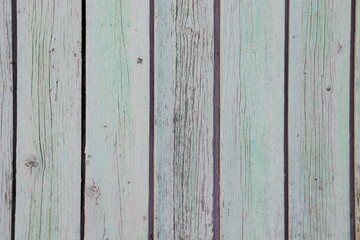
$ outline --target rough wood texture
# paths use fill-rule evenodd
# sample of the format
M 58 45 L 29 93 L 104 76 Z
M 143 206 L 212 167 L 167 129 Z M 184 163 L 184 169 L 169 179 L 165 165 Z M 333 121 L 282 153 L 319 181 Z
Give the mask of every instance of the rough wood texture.
M 31 0 L 27 1 L 17 1 L 18 37 L 18 104 L 17 153 L 16 220 L 15 239 L 78 239 L 80 232 L 81 154 L 81 20 L 81 1 L 77 0 L 48 1 Z
M 291 239 L 350 239 L 350 225 L 349 142 L 349 112 L 350 50 L 351 10 L 351 0 L 339 1 L 301 0 L 291 2 L 290 7 L 289 91 L 289 152 L 290 202 L 290 231 Z
M 355 102 L 354 100 L 355 107 L 354 111 L 355 123 L 355 135 L 354 133 L 355 139 L 355 144 L 354 148 L 355 154 L 354 166 L 355 188 L 355 232 L 355 239 L 358 240 L 360 239 L 360 4 L 358 3 L 356 4 L 355 15 L 356 22 L 355 25 L 355 46 L 354 59 L 355 63 L 354 67 L 355 67 L 354 71 Z
M 86 111 L 86 177 L 85 198 L 86 202 L 85 223 L 85 239 L 147 239 L 148 229 L 149 179 L 149 54 L 149 1 L 137 0 L 109 0 L 105 3 L 97 0 L 88 0 L 86 8 L 87 23 L 86 32 L 86 74 L 87 78 Z
M 221 203 L 221 239 L 284 239 L 284 234 L 284 141 L 284 18 L 285 10 L 284 1 L 276 0 L 253 1 L 249 0 L 230 0 L 221 2 L 221 141 Z
M 13 91 L 12 52 L 12 25 L 11 4 L 11 0 L 1 0 L 0 3 L 0 176 L 0 236 L 4 239 L 11 239 L 11 220 L 12 198 L 12 170 L 13 148 L 13 106 L 12 102 L 13 96 Z
M 155 0 L 155 170 L 155 193 L 156 197 L 155 214 L 155 229 L 156 239 L 213 239 L 213 234 L 213 200 L 212 196 L 213 190 L 213 71 L 213 1 L 171 0 Z

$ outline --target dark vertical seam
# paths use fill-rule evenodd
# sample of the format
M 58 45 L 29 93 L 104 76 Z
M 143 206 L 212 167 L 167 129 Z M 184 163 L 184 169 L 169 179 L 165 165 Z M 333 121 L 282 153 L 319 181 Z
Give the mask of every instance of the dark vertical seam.
M 214 54 L 214 70 L 213 109 L 213 174 L 213 216 L 214 238 L 216 240 L 220 240 L 220 6 L 220 0 L 214 0 Z
M 84 239 L 85 235 L 85 187 L 86 167 L 85 163 L 86 157 L 85 153 L 86 143 L 86 0 L 82 0 L 81 3 L 81 198 L 80 221 L 80 239 Z
M 288 136 L 289 132 L 288 120 L 289 106 L 289 38 L 290 4 L 290 0 L 285 0 L 285 30 L 284 43 L 285 41 L 284 50 L 284 239 L 290 239 L 289 224 L 290 226 L 289 205 L 289 156 Z
M 350 136 L 349 141 L 349 148 L 350 154 L 349 152 L 350 161 L 349 165 L 350 179 L 349 178 L 350 188 L 349 194 L 350 200 L 350 235 L 351 239 L 355 239 L 355 235 L 356 231 L 355 226 L 356 207 L 355 194 L 355 189 L 356 185 L 355 174 L 356 169 L 355 168 L 355 118 L 355 104 L 354 100 L 355 96 L 355 49 L 356 40 L 355 42 L 356 20 L 356 0 L 351 0 L 351 28 L 350 51 L 350 81 L 349 88 L 350 93 L 349 112 L 349 132 Z
M 13 152 L 12 165 L 12 186 L 11 217 L 12 215 L 11 222 L 11 239 L 14 240 L 15 238 L 15 225 L 16 203 L 16 159 L 17 153 L 16 155 L 17 135 L 17 4 L 16 0 L 12 0 L 11 3 L 12 32 L 12 63 L 13 91 L 12 89 L 13 97 L 12 101 L 13 103 L 13 110 L 12 114 L 13 118 L 13 135 L 12 144 L 13 144 L 12 148 Z
M 148 218 L 148 240 L 154 240 L 154 220 L 155 222 L 154 215 L 154 20 L 154 0 L 150 0 L 150 22 L 149 26 L 150 52 L 149 51 L 150 57 L 149 72 L 150 90 L 149 88 L 150 94 L 149 131 L 149 195 Z

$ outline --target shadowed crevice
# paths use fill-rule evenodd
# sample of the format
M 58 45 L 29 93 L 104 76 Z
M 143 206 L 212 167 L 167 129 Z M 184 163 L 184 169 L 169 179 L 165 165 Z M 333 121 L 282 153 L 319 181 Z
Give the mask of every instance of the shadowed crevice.
M 350 81 L 349 85 L 350 89 L 349 90 L 350 94 L 349 111 L 349 135 L 350 133 L 349 142 L 349 152 L 350 150 L 349 157 L 350 155 L 349 164 L 349 179 L 350 189 L 349 193 L 350 203 L 349 205 L 350 209 L 350 233 L 351 239 L 355 239 L 355 235 L 356 231 L 355 226 L 356 207 L 355 194 L 356 183 L 355 174 L 356 169 L 355 168 L 355 161 L 358 159 L 355 159 L 355 101 L 354 103 L 355 97 L 355 52 L 356 48 L 355 47 L 356 41 L 355 37 L 356 23 L 356 0 L 351 0 L 351 28 L 350 51 L 350 77 L 349 81 Z
M 155 206 L 154 195 L 155 197 L 154 188 L 154 123 L 154 64 L 154 20 L 155 22 L 154 15 L 154 0 L 150 0 L 150 22 L 149 26 L 150 54 L 149 77 L 150 83 L 150 95 L 149 130 L 149 192 L 148 223 L 148 239 L 150 240 L 154 239 L 154 224 L 155 218 L 154 210 Z
M 213 215 L 214 237 L 215 240 L 220 240 L 220 175 L 220 27 L 220 6 L 221 8 L 220 0 L 214 0 L 214 65 L 214 75 L 213 110 L 213 135 L 214 133 L 213 140 Z
M 13 97 L 13 134 L 12 149 L 13 153 L 12 166 L 12 199 L 11 203 L 12 205 L 11 234 L 11 239 L 14 240 L 15 238 L 15 225 L 16 203 L 16 160 L 17 130 L 17 4 L 16 0 L 11 0 L 11 7 L 12 29 L 12 62 L 13 80 L 12 78 L 13 84 L 13 91 L 12 89 Z
M 285 25 L 284 48 L 284 239 L 290 239 L 289 224 L 290 219 L 289 212 L 289 187 L 290 189 L 289 180 L 289 145 L 288 147 L 289 141 L 288 137 L 289 135 L 289 128 L 288 124 L 289 110 L 289 28 L 290 22 L 289 24 L 290 18 L 290 0 L 285 0 Z
M 84 239 L 85 231 L 85 188 L 86 168 L 85 163 L 86 155 L 85 157 L 86 137 L 86 0 L 82 0 L 81 3 L 82 4 L 81 9 L 82 14 L 81 15 L 81 27 L 82 31 L 81 38 L 81 60 L 82 64 L 81 66 L 82 70 L 81 81 L 81 198 L 80 221 L 80 239 Z

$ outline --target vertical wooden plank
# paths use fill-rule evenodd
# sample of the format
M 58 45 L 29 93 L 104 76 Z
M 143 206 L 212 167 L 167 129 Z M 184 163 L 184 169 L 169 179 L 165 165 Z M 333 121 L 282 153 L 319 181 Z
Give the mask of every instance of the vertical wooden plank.
M 284 114 L 284 27 L 285 11 L 284 0 L 263 0 L 259 1 L 245 0 L 221 1 L 221 139 L 221 201 L 221 233 L 222 239 L 284 239 Z
M 110 0 L 103 2 L 95 0 L 89 0 L 86 6 L 86 16 L 87 20 L 86 33 L 86 74 L 87 78 L 86 109 L 86 141 L 85 232 L 85 239 L 147 239 L 148 229 L 149 167 L 149 47 L 149 0 Z
M 0 236 L 4 239 L 11 239 L 12 205 L 12 180 L 13 138 L 13 93 L 12 48 L 12 21 L 11 0 L 1 0 L 0 3 Z
M 213 25 L 213 1 L 171 0 L 155 0 L 155 141 L 155 202 L 155 229 L 156 239 L 213 239 L 213 222 L 212 218 L 213 210 L 213 145 L 213 66 L 214 62 L 213 43 L 214 34 Z
M 17 153 L 16 220 L 15 239 L 78 239 L 80 226 L 81 152 L 81 1 L 77 0 L 48 1 L 30 0 L 28 1 L 17 1 L 18 37 L 18 104 Z
M 355 193 L 355 239 L 358 240 L 360 239 L 360 148 L 360 102 L 360 5 L 357 1 L 355 4 L 355 21 L 356 19 L 355 25 L 354 60 L 354 105 L 355 103 L 354 112 L 354 144 L 354 150 L 355 152 L 354 157 L 355 157 L 354 161 Z
M 289 87 L 289 150 L 290 204 L 290 233 L 292 239 L 350 239 L 350 212 L 349 139 L 349 114 L 350 50 L 351 14 L 351 0 L 341 1 L 302 0 L 290 2 Z

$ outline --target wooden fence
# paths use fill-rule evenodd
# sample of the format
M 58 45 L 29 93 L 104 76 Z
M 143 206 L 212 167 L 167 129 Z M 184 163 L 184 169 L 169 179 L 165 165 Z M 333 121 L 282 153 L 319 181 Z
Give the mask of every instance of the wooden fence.
M 55 0 L 0 0 L 0 239 L 64 239 L 123 240 L 156 239 L 162 240 L 199 239 L 250 240 L 261 239 L 360 239 L 360 151 L 360 144 L 360 33 L 360 4 L 353 0 Z

